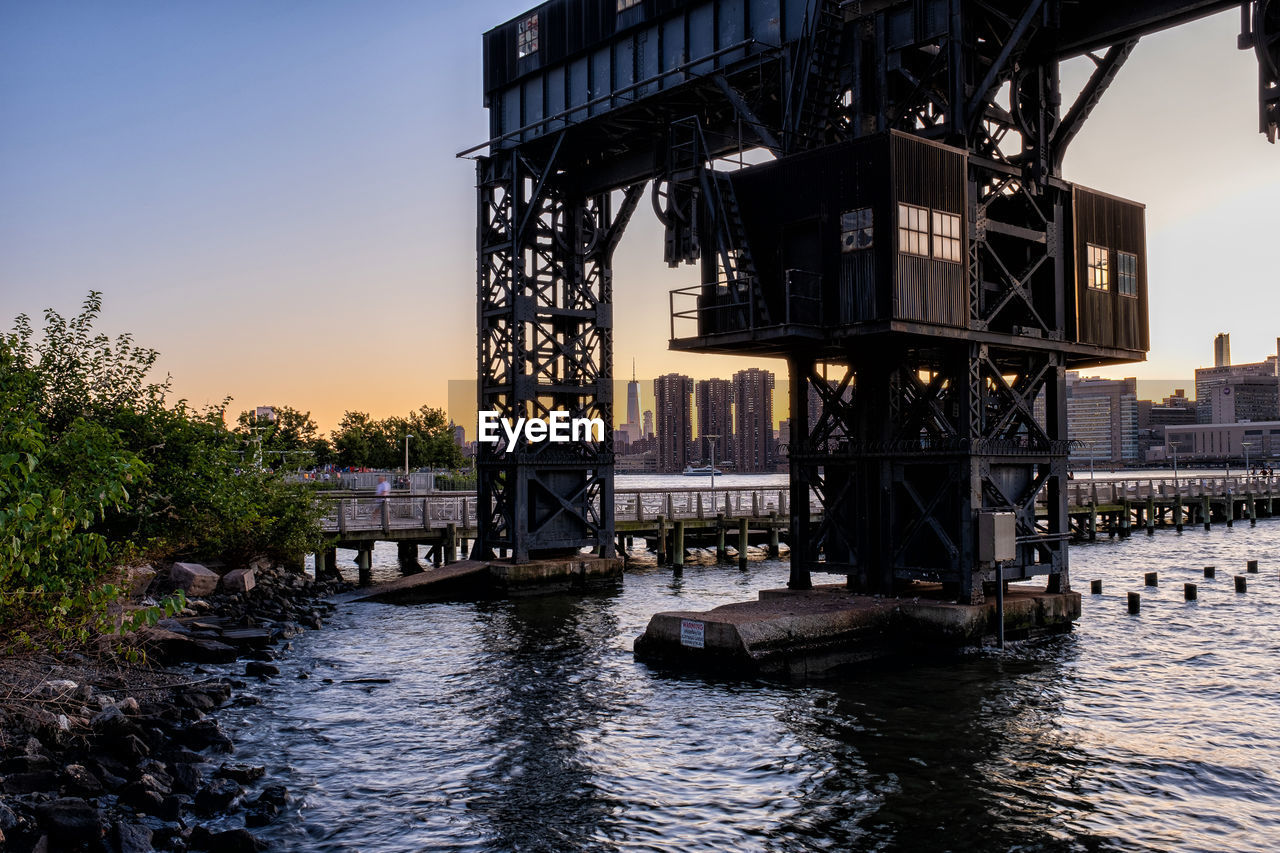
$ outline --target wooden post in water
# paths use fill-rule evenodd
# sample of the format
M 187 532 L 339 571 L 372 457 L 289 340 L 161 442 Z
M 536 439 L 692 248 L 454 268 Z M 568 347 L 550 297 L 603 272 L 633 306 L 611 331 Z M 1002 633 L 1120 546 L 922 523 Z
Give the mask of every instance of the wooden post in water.
M 769 535 L 768 556 L 772 559 L 778 559 L 779 555 L 779 535 L 778 516 L 777 512 L 770 513 L 770 526 Z
M 1247 581 L 1246 576 L 1238 575 L 1234 577 L 1235 585 L 1235 591 L 1238 593 L 1243 593 L 1247 592 Z
M 1148 536 L 1153 536 L 1155 531 L 1155 503 L 1154 496 L 1149 494 L 1147 499 L 1145 516 L 1146 530 Z
M 1121 499 L 1120 536 L 1123 540 L 1129 538 L 1131 534 L 1131 509 L 1129 501 L 1127 497 Z
M 739 517 L 738 553 L 739 568 L 745 570 L 747 567 L 747 551 L 749 536 L 748 521 L 746 517 Z
M 357 553 L 358 582 L 360 586 L 368 586 L 372 584 L 372 575 L 371 571 L 372 559 L 372 544 L 362 544 Z
M 1207 490 L 1202 497 L 1202 515 L 1203 529 L 1208 532 L 1211 528 L 1211 501 Z
M 678 569 L 682 568 L 684 564 L 684 522 L 677 519 L 674 523 L 672 558 L 672 565 Z
M 1180 494 L 1175 494 L 1173 501 L 1173 515 L 1176 532 L 1183 533 L 1183 509 Z
M 456 523 L 451 522 L 446 525 L 445 540 L 445 548 L 444 561 L 446 565 L 457 562 L 458 558 L 457 535 L 457 527 Z
M 658 565 L 667 565 L 666 544 L 666 520 L 664 515 L 659 514 L 657 518 L 657 537 L 656 541 Z
M 717 533 L 716 550 L 716 559 L 719 564 L 727 561 L 726 534 L 725 517 L 723 513 L 718 513 L 716 519 L 716 529 Z
M 703 501 L 701 492 L 698 492 L 696 498 L 696 517 L 699 519 L 705 519 Z
M 1090 541 L 1096 541 L 1097 537 L 1097 514 L 1096 503 L 1091 502 L 1089 506 L 1088 527 L 1088 537 Z
M 1102 594 L 1102 581 L 1099 579 L 1093 579 L 1090 583 L 1091 594 L 1096 595 Z
M 1226 512 L 1226 526 L 1229 528 L 1233 527 L 1233 522 L 1236 512 L 1236 508 L 1234 495 L 1229 489 L 1224 496 L 1224 500 Z
M 1203 574 L 1205 578 L 1210 579 L 1214 579 L 1216 576 L 1216 566 L 1205 566 L 1203 570 Z
M 642 496 L 639 492 L 636 495 L 636 521 L 640 522 L 644 522 L 644 512 Z
M 1248 511 L 1248 515 L 1251 527 L 1256 527 L 1257 518 L 1255 497 L 1252 491 L 1246 492 L 1246 498 Z
M 1192 601 L 1197 599 L 1197 588 L 1196 584 L 1190 583 L 1184 583 L 1184 599 L 1187 601 Z
M 1130 592 L 1127 594 L 1128 612 L 1131 614 L 1138 614 L 1140 611 L 1140 604 L 1141 598 L 1139 593 L 1135 592 Z
M 1158 572 L 1147 572 L 1144 576 L 1145 585 L 1153 587 L 1158 585 Z
M 1247 560 L 1247 573 L 1258 573 L 1258 560 Z

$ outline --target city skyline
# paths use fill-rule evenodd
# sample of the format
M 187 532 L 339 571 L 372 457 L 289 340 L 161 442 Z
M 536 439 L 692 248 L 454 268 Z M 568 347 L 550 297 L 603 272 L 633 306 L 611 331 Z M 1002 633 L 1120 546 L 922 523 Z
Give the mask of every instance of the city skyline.
M 157 6 L 139 3 L 8 5 L 0 14 L 0 278 L 0 312 L 7 330 L 20 312 L 37 319 L 46 307 L 73 316 L 91 288 L 105 294 L 101 330 L 113 336 L 124 331 L 161 353 L 156 379 L 172 374 L 175 394 L 199 406 L 233 396 L 231 414 L 270 404 L 310 411 L 324 433 L 349 409 L 385 418 L 428 404 L 449 409 L 449 380 L 471 380 L 475 370 L 474 170 L 454 155 L 486 138 L 481 91 L 481 33 L 535 4 L 522 1 L 440 7 L 395 0 L 354 7 L 339 2 Z M 1066 178 L 1147 204 L 1152 343 L 1148 362 L 1086 372 L 1114 378 L 1137 376 L 1140 396 L 1155 400 L 1190 384 L 1195 367 L 1211 364 L 1213 334 L 1231 332 L 1235 361 L 1262 361 L 1275 340 L 1266 298 L 1271 204 L 1280 194 L 1280 153 L 1256 132 L 1256 60 L 1234 48 L 1239 16 L 1229 12 L 1143 40 L 1073 146 L 1064 166 Z M 755 367 L 785 374 L 782 361 L 668 352 L 666 291 L 696 283 L 696 267 L 664 268 L 661 230 L 645 204 L 618 250 L 614 270 L 616 379 L 634 356 L 643 376 L 680 372 L 698 381 Z M 1076 89 L 1092 64 L 1078 59 L 1064 68 L 1064 88 Z M 1177 120 L 1194 109 L 1197 122 Z

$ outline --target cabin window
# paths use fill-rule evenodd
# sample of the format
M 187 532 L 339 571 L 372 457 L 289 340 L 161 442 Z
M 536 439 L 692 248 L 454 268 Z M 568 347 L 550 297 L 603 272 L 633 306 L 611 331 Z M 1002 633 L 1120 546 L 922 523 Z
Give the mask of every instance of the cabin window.
M 960 216 L 935 210 L 932 214 L 932 232 L 933 238 L 932 253 L 935 258 L 950 262 L 959 263 L 961 259 Z
M 899 250 L 906 253 L 925 257 L 929 257 L 929 209 L 901 203 L 899 203 Z
M 1119 251 L 1116 258 L 1117 289 L 1120 295 L 1137 297 L 1137 259 L 1136 254 Z
M 1108 251 L 1106 248 L 1087 243 L 1088 286 L 1091 290 L 1110 291 L 1110 275 Z
M 848 253 L 871 248 L 873 244 L 873 214 L 871 208 L 865 207 L 842 213 L 841 218 L 841 249 L 843 253 Z
M 641 0 L 617 0 L 616 7 L 616 12 L 621 12 L 634 7 L 640 5 Z
M 539 26 L 538 15 L 534 14 L 517 23 L 517 58 L 521 59 L 530 56 L 538 50 L 539 44 L 538 34 Z

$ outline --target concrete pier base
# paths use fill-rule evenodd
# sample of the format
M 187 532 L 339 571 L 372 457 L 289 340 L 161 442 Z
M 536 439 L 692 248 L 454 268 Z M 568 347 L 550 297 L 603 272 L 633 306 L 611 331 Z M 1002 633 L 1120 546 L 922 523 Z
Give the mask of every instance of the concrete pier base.
M 907 596 L 888 598 L 852 594 L 840 583 L 803 590 L 778 589 L 761 591 L 758 601 L 730 604 L 706 612 L 676 611 L 654 614 L 645 632 L 634 643 L 636 658 L 693 669 L 726 668 L 753 674 L 799 678 L 824 677 L 848 666 L 894 655 L 952 651 L 981 644 L 996 635 L 996 602 L 967 606 L 943 599 L 939 584 L 914 584 Z M 1012 585 L 1005 597 L 1004 629 L 1009 640 L 1069 631 L 1082 612 L 1079 593 L 1051 593 Z
M 343 600 L 409 604 L 436 600 L 467 600 L 550 593 L 584 588 L 594 582 L 621 577 L 624 562 L 620 557 L 604 558 L 588 554 L 582 554 L 569 558 L 547 559 L 516 564 L 509 561 L 483 561 L 465 560 L 419 574 L 400 578 L 341 596 Z

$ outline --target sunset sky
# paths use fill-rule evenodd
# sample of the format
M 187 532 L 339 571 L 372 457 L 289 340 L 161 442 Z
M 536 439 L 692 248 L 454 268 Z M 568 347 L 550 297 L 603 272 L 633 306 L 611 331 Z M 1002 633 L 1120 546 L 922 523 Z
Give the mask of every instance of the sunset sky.
M 157 348 L 177 392 L 198 405 L 234 396 L 233 411 L 279 403 L 310 411 L 326 432 L 347 409 L 384 417 L 447 402 L 448 382 L 475 374 L 474 164 L 453 156 L 488 136 L 481 91 L 481 33 L 535 4 L 528 2 L 438 3 L 433 0 L 146 2 L 0 3 L 0 321 L 50 308 L 73 315 L 90 288 L 104 292 L 103 331 L 135 333 L 138 343 Z M 1211 362 L 1214 334 L 1230 331 L 1235 361 L 1258 361 L 1274 353 L 1280 328 L 1277 263 L 1280 150 L 1257 132 L 1257 65 L 1252 53 L 1236 51 L 1237 11 L 1145 39 L 1070 150 L 1066 178 L 1147 204 L 1152 340 L 1149 362 L 1108 372 L 1190 388 L 1193 368 Z M 728 374 L 759 361 L 668 353 L 667 291 L 696 282 L 695 269 L 668 270 L 662 262 L 661 230 L 643 204 L 615 259 L 615 357 L 622 375 L 635 357 L 641 379 L 676 370 L 698 377 Z M 1064 71 L 1064 86 L 1074 92 L 1089 71 L 1079 59 Z

